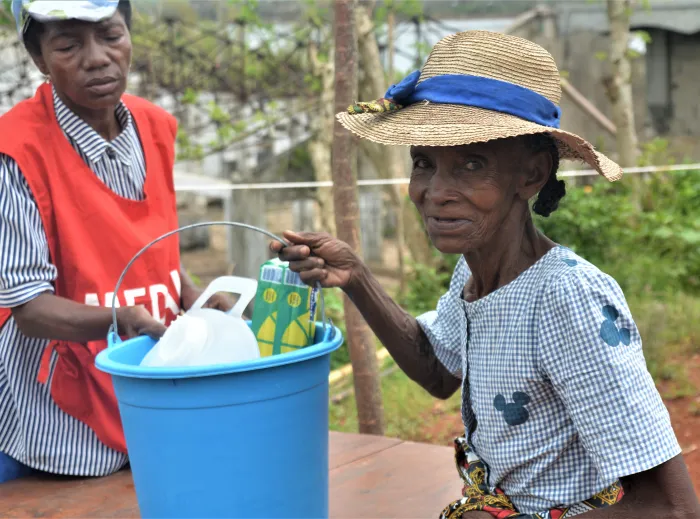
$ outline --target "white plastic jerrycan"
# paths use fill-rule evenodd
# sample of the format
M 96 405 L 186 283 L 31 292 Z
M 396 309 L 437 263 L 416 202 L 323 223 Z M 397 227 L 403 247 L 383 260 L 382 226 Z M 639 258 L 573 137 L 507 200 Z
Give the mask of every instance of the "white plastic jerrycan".
M 243 311 L 256 294 L 257 280 L 230 276 L 225 276 L 214 279 L 185 315 L 177 318 L 169 327 L 161 339 L 142 360 L 141 366 L 154 367 L 179 367 L 213 365 L 245 361 L 259 358 L 260 354 L 256 337 L 242 317 Z M 239 299 L 231 310 L 226 313 L 216 309 L 202 308 L 209 298 L 217 292 L 226 292 L 240 295 Z

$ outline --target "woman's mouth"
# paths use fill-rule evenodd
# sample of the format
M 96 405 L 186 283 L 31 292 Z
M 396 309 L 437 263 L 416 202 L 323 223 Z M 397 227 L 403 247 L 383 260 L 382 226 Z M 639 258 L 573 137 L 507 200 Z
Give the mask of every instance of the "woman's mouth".
M 87 88 L 92 92 L 98 95 L 106 95 L 112 93 L 118 86 L 118 80 L 114 78 L 109 77 L 105 78 L 101 78 L 92 80 L 87 83 Z
M 442 218 L 429 216 L 427 219 L 427 227 L 429 233 L 440 233 L 458 230 L 470 222 L 470 220 L 464 219 Z

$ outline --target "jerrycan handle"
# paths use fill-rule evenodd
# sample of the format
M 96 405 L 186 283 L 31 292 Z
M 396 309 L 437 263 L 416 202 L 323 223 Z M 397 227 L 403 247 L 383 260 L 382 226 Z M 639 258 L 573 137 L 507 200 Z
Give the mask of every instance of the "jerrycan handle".
M 210 297 L 219 292 L 224 292 L 241 295 L 234 306 L 226 313 L 238 318 L 242 318 L 243 311 L 256 295 L 258 282 L 253 279 L 231 276 L 222 276 L 212 281 L 205 290 L 192 305 L 191 310 L 202 308 L 204 304 L 208 301 Z

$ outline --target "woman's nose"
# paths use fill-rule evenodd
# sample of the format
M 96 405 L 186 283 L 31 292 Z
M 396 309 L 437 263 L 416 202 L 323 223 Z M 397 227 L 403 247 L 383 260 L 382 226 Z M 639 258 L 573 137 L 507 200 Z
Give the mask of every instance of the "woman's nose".
M 95 38 L 89 38 L 84 48 L 85 55 L 84 60 L 86 69 L 96 69 L 103 68 L 109 65 L 111 61 L 106 48 L 100 42 L 95 40 Z
M 452 175 L 446 174 L 438 170 L 432 177 L 428 186 L 426 194 L 426 198 L 432 203 L 436 205 L 443 205 L 449 202 L 457 199 L 457 195 Z

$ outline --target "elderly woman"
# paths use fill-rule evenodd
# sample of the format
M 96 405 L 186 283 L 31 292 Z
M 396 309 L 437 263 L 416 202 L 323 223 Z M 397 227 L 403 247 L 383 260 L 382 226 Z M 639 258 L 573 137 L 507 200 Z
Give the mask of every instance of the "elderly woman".
M 556 178 L 560 158 L 584 160 L 610 182 L 621 178 L 621 169 L 578 136 L 559 130 L 560 75 L 552 58 L 543 48 L 519 38 L 479 30 L 449 36 L 436 45 L 423 69 L 393 87 L 377 102 L 356 104 L 338 118 L 343 125 L 361 137 L 387 145 L 409 145 L 413 164 L 409 193 L 423 219 L 432 243 L 442 253 L 461 254 L 449 288 L 433 312 L 414 318 L 396 305 L 349 246 L 325 234 L 287 232 L 288 247 L 271 246 L 307 282 L 342 288 L 407 375 L 436 397 L 447 398 L 461 387 L 465 436 L 456 441 L 458 470 L 465 484 L 464 497 L 447 506 L 441 517 L 494 517 L 567 518 L 579 514 L 589 518 L 698 517 L 698 505 L 666 410 L 645 365 L 639 333 L 618 283 L 585 260 L 537 231 L 527 202 L 534 198 L 533 212 L 549 217 L 565 194 L 564 183 Z
M 93 357 L 103 349 L 111 320 L 112 291 L 128 260 L 149 241 L 177 227 L 173 172 L 176 121 L 167 113 L 144 100 L 124 94 L 132 53 L 130 34 L 131 8 L 129 0 L 51 1 L 13 0 L 12 7 L 20 37 L 37 67 L 47 79 L 32 99 L 22 102 L 0 118 L 0 394 L 0 482 L 37 470 L 66 475 L 97 476 L 112 473 L 127 464 L 126 446 L 110 377 L 96 370 Z M 159 337 L 182 308 L 187 309 L 201 293 L 181 270 L 177 239 L 150 250 L 125 279 L 124 289 L 117 294 L 119 332 L 127 337 L 143 334 Z M 214 296 L 208 306 L 230 308 L 228 299 Z

